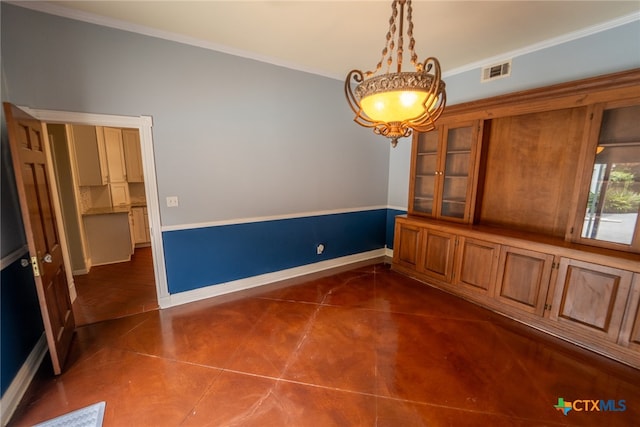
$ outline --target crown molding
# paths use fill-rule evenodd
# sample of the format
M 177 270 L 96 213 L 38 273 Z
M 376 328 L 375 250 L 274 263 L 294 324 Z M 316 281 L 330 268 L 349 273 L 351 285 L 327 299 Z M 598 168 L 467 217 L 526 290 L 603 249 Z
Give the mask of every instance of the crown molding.
M 156 29 L 65 7 L 47 2 L 39 1 L 11 1 L 5 3 L 49 14 L 106 27 L 176 42 L 262 62 L 294 70 L 322 76 L 342 81 L 345 76 L 340 76 L 324 71 L 303 66 L 292 62 L 231 47 L 171 32 Z M 640 21 L 640 11 L 619 18 L 556 37 L 515 50 L 507 52 L 453 69 L 443 73 L 443 78 L 460 74 L 528 54 L 595 34 L 633 22 Z

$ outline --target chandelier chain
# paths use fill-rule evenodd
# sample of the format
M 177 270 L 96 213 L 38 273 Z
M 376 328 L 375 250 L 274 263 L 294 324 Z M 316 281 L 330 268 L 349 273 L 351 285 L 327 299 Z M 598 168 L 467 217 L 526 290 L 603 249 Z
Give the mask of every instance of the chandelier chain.
M 418 56 L 415 51 L 415 39 L 413 33 L 414 27 L 412 17 L 413 8 L 411 0 L 394 0 L 392 3 L 392 14 L 389 20 L 389 28 L 386 37 L 385 45 L 381 53 L 381 58 L 373 71 L 365 71 L 364 76 L 369 77 L 377 73 L 386 61 L 387 73 L 389 73 L 393 63 L 394 50 L 397 48 L 396 54 L 398 66 L 398 72 L 400 72 L 402 65 L 404 52 L 403 43 L 404 45 L 403 17 L 400 18 L 400 27 L 398 35 L 398 47 L 395 43 L 395 35 L 398 30 L 398 16 L 400 7 L 403 10 L 405 3 L 407 6 L 407 35 L 409 39 L 408 49 L 409 48 L 411 64 L 420 72 L 423 68 L 423 64 L 418 62 Z
M 407 1 L 407 19 L 408 23 L 407 34 L 410 38 L 409 45 L 411 64 L 415 67 L 420 71 L 418 68 L 422 68 L 417 65 L 418 57 L 415 51 L 415 39 L 413 35 L 413 26 L 414 28 L 412 17 L 412 6 L 411 1 Z
M 396 21 L 398 13 L 398 9 L 397 6 L 398 0 L 394 0 L 392 3 L 392 15 L 389 19 L 389 27 L 388 31 L 386 35 L 386 40 L 384 48 L 383 48 L 380 61 L 377 64 L 375 70 L 371 71 L 367 71 L 363 74 L 367 77 L 373 75 L 379 71 L 382 67 L 383 62 L 385 62 L 385 59 L 388 53 L 389 55 L 387 62 L 387 68 L 391 67 L 393 60 L 392 56 L 395 48 L 395 43 L 394 38 L 396 30 Z

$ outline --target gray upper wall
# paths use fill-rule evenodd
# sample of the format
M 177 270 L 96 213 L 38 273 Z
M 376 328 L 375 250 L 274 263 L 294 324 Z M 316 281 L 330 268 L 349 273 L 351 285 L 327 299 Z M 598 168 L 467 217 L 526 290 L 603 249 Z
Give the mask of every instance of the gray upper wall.
M 190 46 L 66 19 L 0 3 L 2 22 L 3 99 L 29 107 L 111 114 L 152 116 L 159 193 L 163 226 L 254 217 L 380 205 L 407 208 L 410 140 L 402 139 L 397 148 L 390 150 L 388 141 L 354 124 L 342 92 L 342 82 Z M 480 68 L 446 77 L 449 105 L 530 88 L 640 67 L 640 20 L 514 57 L 511 78 L 481 84 Z M 164 196 L 179 196 L 180 209 L 164 208 Z
M 2 100 L 34 108 L 81 112 L 152 117 L 157 179 L 163 225 L 183 225 L 248 218 L 387 205 L 389 146 L 387 140 L 356 124 L 344 98 L 342 82 L 328 78 L 187 45 L 46 14 L 1 3 L 2 65 L 7 88 Z M 165 208 L 165 196 L 179 196 L 179 208 Z

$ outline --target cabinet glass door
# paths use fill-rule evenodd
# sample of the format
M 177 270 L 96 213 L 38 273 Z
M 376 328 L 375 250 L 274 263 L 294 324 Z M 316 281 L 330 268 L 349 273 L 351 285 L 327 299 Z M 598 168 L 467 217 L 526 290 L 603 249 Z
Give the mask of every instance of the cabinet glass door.
M 438 130 L 425 133 L 420 133 L 417 137 L 416 143 L 418 144 L 416 153 L 416 157 L 413 205 L 413 211 L 416 212 L 430 215 L 434 215 L 434 200 L 436 192 L 437 173 L 438 163 L 438 152 L 439 134 Z
M 638 216 L 640 211 L 640 120 L 640 104 L 619 108 L 604 109 L 603 115 L 586 210 L 581 236 L 581 238 L 640 247 Z
M 449 128 L 447 131 L 444 172 L 442 170 L 443 183 L 441 204 L 440 207 L 440 216 L 460 219 L 464 219 L 467 208 L 470 173 L 471 157 L 474 138 L 474 126 L 464 126 L 466 127 Z

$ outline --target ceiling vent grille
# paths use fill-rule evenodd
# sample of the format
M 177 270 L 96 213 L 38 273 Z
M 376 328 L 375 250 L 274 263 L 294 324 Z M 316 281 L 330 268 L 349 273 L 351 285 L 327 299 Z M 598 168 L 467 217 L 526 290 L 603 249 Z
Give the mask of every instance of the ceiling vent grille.
M 511 75 L 511 59 L 502 63 L 489 66 L 482 68 L 481 82 L 485 82 L 507 77 Z

